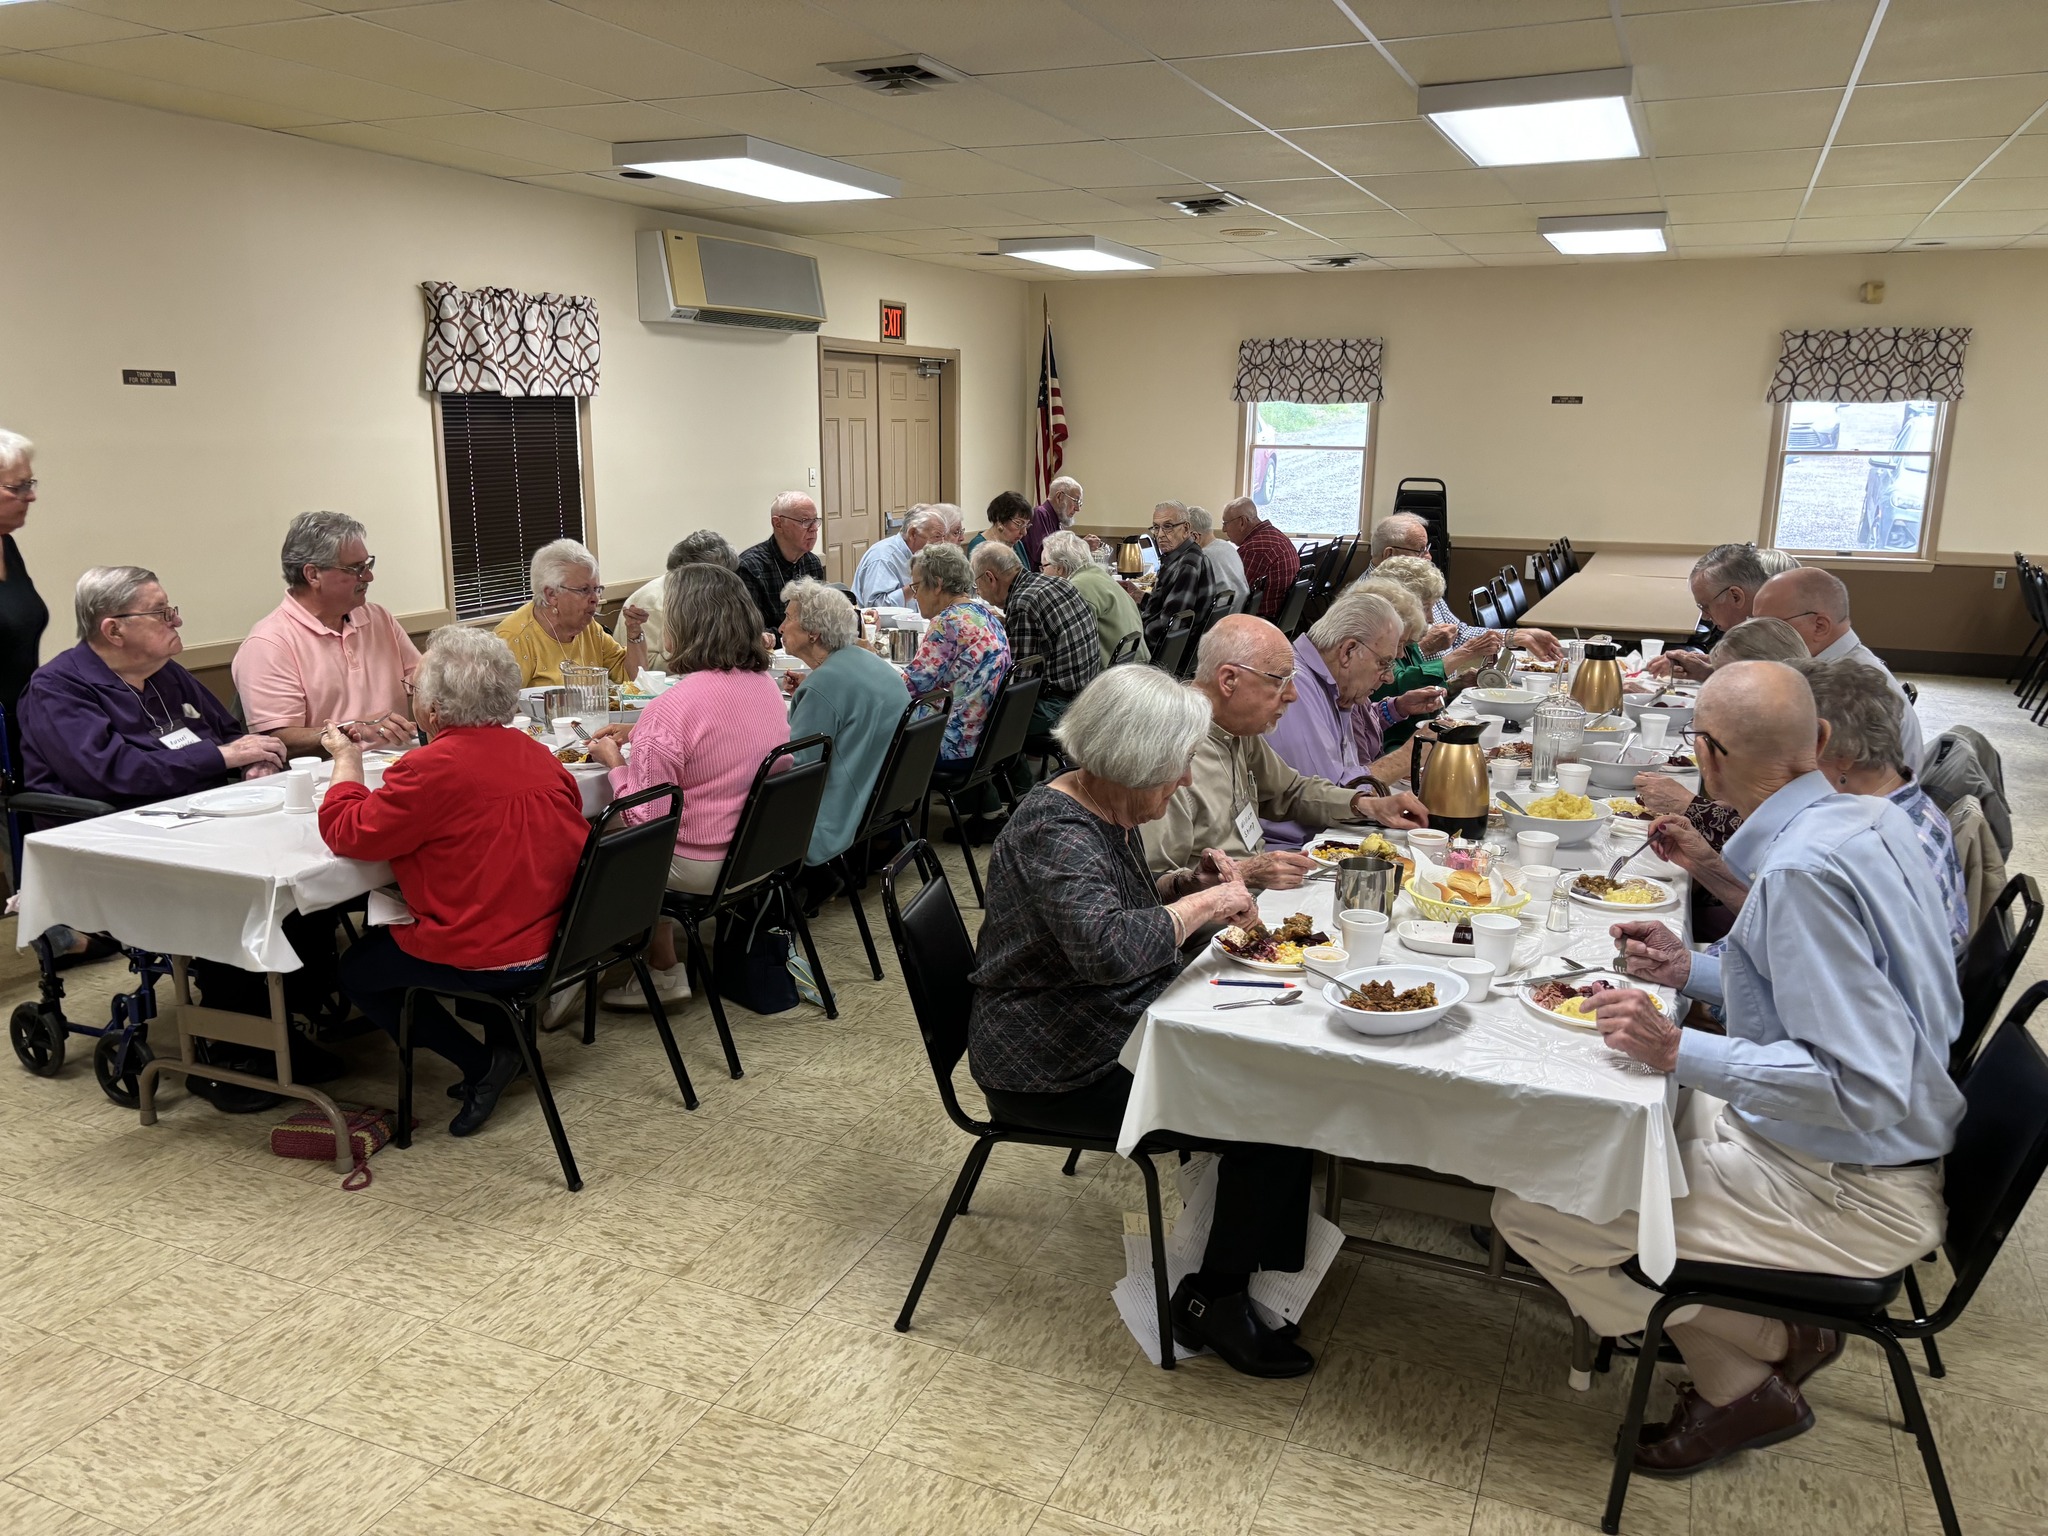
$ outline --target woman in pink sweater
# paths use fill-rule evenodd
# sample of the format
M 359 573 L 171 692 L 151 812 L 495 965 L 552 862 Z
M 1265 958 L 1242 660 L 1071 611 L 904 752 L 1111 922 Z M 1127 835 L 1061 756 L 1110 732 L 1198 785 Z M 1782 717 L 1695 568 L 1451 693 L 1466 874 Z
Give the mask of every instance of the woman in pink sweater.
M 694 563 L 670 571 L 664 589 L 668 672 L 678 680 L 647 707 L 631 731 L 632 755 L 628 762 L 610 732 L 591 742 L 590 757 L 608 767 L 614 794 L 624 796 L 653 785 L 673 782 L 683 790 L 683 809 L 669 880 L 670 888 L 706 895 L 714 889 L 755 774 L 768 751 L 790 738 L 786 705 L 770 674 L 755 607 L 739 577 L 722 567 Z M 674 939 L 666 922 L 658 924 L 647 955 L 657 991 L 665 1004 L 690 997 L 685 965 L 677 957 Z M 644 998 L 636 984 L 604 994 L 606 1006 L 645 1009 Z M 652 819 L 651 808 L 636 819 Z

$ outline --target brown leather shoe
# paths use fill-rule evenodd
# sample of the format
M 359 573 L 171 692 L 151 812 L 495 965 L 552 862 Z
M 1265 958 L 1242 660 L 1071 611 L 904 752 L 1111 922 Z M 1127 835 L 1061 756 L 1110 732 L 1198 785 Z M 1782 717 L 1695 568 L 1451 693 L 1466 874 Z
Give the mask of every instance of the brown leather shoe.
M 1670 1422 L 1656 1429 L 1645 1429 L 1634 1456 L 1635 1472 L 1656 1477 L 1685 1477 L 1712 1466 L 1745 1449 L 1761 1448 L 1795 1437 L 1813 1426 L 1813 1414 L 1796 1389 L 1774 1372 L 1758 1389 L 1721 1408 L 1710 1405 L 1690 1385 L 1682 1390 Z
M 1797 1387 L 1820 1370 L 1837 1362 L 1842 1357 L 1844 1342 L 1840 1332 L 1802 1324 L 1786 1324 L 1789 1342 L 1788 1354 L 1774 1368 L 1790 1386 Z

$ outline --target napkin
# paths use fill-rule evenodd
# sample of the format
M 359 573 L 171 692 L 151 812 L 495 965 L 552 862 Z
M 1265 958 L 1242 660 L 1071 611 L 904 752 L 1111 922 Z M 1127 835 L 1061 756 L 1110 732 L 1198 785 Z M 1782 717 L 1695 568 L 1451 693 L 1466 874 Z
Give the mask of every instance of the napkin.
M 395 886 L 374 889 L 368 893 L 366 917 L 369 925 L 374 927 L 411 925 L 417 921 Z
M 1453 871 L 1435 862 L 1411 844 L 1409 850 L 1415 861 L 1414 882 L 1424 895 L 1440 901 L 1449 901 L 1446 879 Z M 1497 869 L 1487 875 L 1490 891 L 1489 904 L 1498 904 L 1513 893 L 1513 888 Z

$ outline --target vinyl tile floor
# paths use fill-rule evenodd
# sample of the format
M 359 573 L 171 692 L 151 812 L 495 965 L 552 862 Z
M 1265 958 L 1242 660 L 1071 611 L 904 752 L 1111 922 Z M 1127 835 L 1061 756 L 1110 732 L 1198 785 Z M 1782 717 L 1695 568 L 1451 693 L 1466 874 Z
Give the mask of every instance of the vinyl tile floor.
M 1558 1536 L 1597 1525 L 1625 1377 L 1568 1389 L 1566 1316 L 1555 1303 L 1341 1258 L 1303 1327 L 1319 1368 L 1301 1382 L 1252 1382 L 1199 1358 L 1169 1376 L 1144 1361 L 1108 1302 L 1125 1212 L 1143 1207 L 1134 1170 L 1097 1156 L 1063 1178 L 1057 1152 L 1000 1149 L 907 1334 L 891 1325 L 966 1143 L 942 1116 L 892 955 L 884 982 L 869 981 L 848 907 L 838 903 L 816 925 L 842 1015 L 733 1016 L 748 1075 L 726 1078 L 701 998 L 677 1022 L 703 1107 L 685 1113 L 646 1017 L 605 1013 L 595 1046 L 548 1036 L 546 1059 L 588 1185 L 565 1192 L 532 1093 L 516 1088 L 482 1136 L 451 1140 L 436 1062 L 425 1057 L 419 1101 L 429 1117 L 411 1149 L 379 1152 L 370 1189 L 344 1194 L 329 1166 L 273 1159 L 266 1134 L 282 1112 L 232 1119 L 167 1086 L 159 1125 L 144 1129 L 95 1087 L 87 1039 L 55 1080 L 0 1063 L 0 1529 L 19 1536 L 147 1532 L 266 1536 L 297 1530 L 593 1536 L 597 1533 L 1411 1533 L 1422 1536 Z M 1936 1531 L 1933 1509 L 1874 1352 L 1860 1351 L 1815 1384 L 1816 1430 L 1683 1483 L 1637 1482 L 1624 1529 L 1697 1536 L 1787 1531 L 1846 1536 Z M 1968 1529 L 1992 1534 L 2048 1530 L 2048 1224 L 2044 1196 L 1948 1345 L 1949 1377 L 1925 1387 Z M 1927 724 L 1975 723 L 2001 747 L 2022 843 L 2014 867 L 2047 869 L 2048 743 L 1994 683 L 1921 678 Z M 374 1036 L 347 1045 L 354 1072 L 337 1097 L 390 1104 L 395 1075 L 389 1047 Z M 95 1023 L 126 972 L 115 963 L 71 975 L 71 1017 Z M 1351 1226 L 1442 1246 L 1458 1236 L 1409 1216 L 1354 1209 Z

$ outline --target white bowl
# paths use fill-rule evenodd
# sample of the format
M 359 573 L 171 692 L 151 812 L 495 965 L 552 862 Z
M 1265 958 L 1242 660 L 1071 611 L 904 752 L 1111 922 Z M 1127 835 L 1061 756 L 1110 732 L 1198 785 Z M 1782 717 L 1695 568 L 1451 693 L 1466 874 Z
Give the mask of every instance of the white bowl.
M 1601 829 L 1614 819 L 1612 810 L 1601 799 L 1593 799 L 1594 814 L 1591 818 L 1580 820 L 1546 818 L 1524 815 L 1502 807 L 1502 814 L 1511 834 L 1539 831 L 1555 833 L 1560 847 L 1582 846 L 1592 841 Z M 1544 796 L 1523 797 L 1524 805 Z
M 1333 1016 L 1351 1031 L 1370 1036 L 1388 1036 L 1416 1032 L 1436 1022 L 1443 1014 L 1466 998 L 1470 989 L 1465 978 L 1447 970 L 1417 965 L 1397 964 L 1376 966 L 1343 973 L 1341 979 L 1348 987 L 1358 987 L 1369 981 L 1388 982 L 1401 991 L 1425 983 L 1434 983 L 1439 1001 L 1436 1007 L 1396 1013 L 1369 1013 L 1343 1005 L 1344 992 L 1336 982 L 1326 982 L 1323 995 L 1332 1008 Z
M 1498 716 L 1505 720 L 1527 722 L 1543 695 L 1523 688 L 1470 688 L 1460 695 L 1460 703 L 1467 704 L 1478 714 Z
M 1693 691 L 1667 693 L 1656 705 L 1654 712 L 1665 716 L 1669 722 L 1666 728 L 1667 745 L 1675 744 L 1678 732 L 1691 723 L 1694 716 L 1697 693 Z M 1650 694 L 1624 696 L 1621 708 L 1632 719 L 1639 719 L 1649 702 Z
M 1591 787 L 1611 795 L 1632 793 L 1638 773 L 1661 767 L 1672 753 L 1666 748 L 1649 748 L 1639 744 L 1627 749 L 1626 758 L 1621 757 L 1621 745 L 1617 742 L 1590 742 L 1581 747 L 1578 760 L 1589 767 Z

